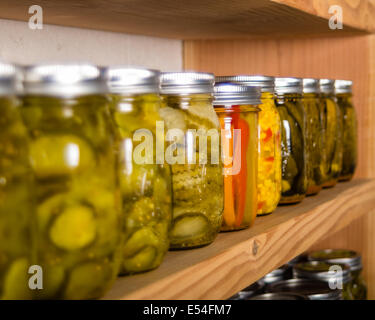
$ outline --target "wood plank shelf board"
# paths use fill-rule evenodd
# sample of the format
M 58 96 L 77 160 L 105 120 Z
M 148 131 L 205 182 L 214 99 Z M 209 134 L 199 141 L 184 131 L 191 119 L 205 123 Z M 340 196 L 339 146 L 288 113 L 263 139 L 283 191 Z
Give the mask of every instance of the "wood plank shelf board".
M 161 37 L 183 39 L 218 39 L 241 38 L 315 35 L 338 36 L 357 34 L 363 32 L 371 32 L 375 30 L 375 22 L 372 18 L 375 14 L 375 5 L 372 1 L 362 0 L 351 1 L 347 0 L 236 0 L 136 0 L 67 0 L 63 1 L 55 0 L 1 0 L 0 5 L 0 18 L 24 21 L 28 21 L 31 15 L 28 11 L 31 5 L 40 5 L 43 9 L 43 23 L 50 24 L 127 33 Z M 329 12 L 330 5 L 340 5 L 344 11 L 344 30 L 330 30 L 328 23 L 331 16 Z
M 219 234 L 214 243 L 209 246 L 193 250 L 168 252 L 163 264 L 156 270 L 143 274 L 119 278 L 112 289 L 103 299 L 226 299 L 288 261 L 309 249 L 314 243 L 331 235 L 347 226 L 353 221 L 363 215 L 375 213 L 375 180 L 361 179 L 346 183 L 342 183 L 332 189 L 324 190 L 317 196 L 308 198 L 298 205 L 286 206 L 279 207 L 273 214 L 265 217 L 257 218 L 255 225 L 251 228 L 243 231 Z

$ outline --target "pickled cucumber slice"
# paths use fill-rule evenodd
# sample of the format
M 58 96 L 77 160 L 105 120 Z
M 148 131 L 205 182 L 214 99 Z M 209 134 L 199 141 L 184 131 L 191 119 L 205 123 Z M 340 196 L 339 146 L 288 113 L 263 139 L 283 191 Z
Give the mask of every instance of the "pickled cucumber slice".
M 71 174 L 72 172 L 85 170 L 94 166 L 95 159 L 93 151 L 85 141 L 74 135 L 50 135 L 41 137 L 33 141 L 30 145 L 30 154 L 32 166 L 37 177 L 44 178 L 51 176 L 59 176 Z
M 58 293 L 64 281 L 65 277 L 65 272 L 63 267 L 59 266 L 49 266 L 47 267 L 43 266 L 43 290 L 39 290 L 36 292 L 37 298 L 42 299 L 53 299 Z
M 32 299 L 32 292 L 29 286 L 29 279 L 31 275 L 27 273 L 30 266 L 29 260 L 25 258 L 21 258 L 13 262 L 5 276 L 3 287 L 3 294 L 1 298 L 5 300 L 28 299 Z
M 171 236 L 174 243 L 186 241 L 186 240 L 193 241 L 200 238 L 206 236 L 204 235 L 210 231 L 210 225 L 208 219 L 203 215 L 199 213 L 188 213 L 190 214 L 181 215 L 175 219 L 172 229 Z
M 144 247 L 147 246 L 151 246 L 158 247 L 159 243 L 159 239 L 158 238 L 155 234 L 152 229 L 148 227 L 144 227 L 144 228 L 138 230 L 133 233 L 125 244 L 123 248 L 123 252 L 125 257 L 130 257 L 134 255 Z
M 75 206 L 66 208 L 55 220 L 51 228 L 49 233 L 51 241 L 59 248 L 70 251 L 77 250 L 87 246 L 93 242 L 96 236 L 96 225 L 95 218 L 91 209 L 82 205 Z
M 164 107 L 159 110 L 159 113 L 162 119 L 164 120 L 166 129 L 180 129 L 184 131 L 186 130 L 186 126 L 184 114 L 181 110 L 177 110 L 169 107 Z
M 65 290 L 63 296 L 64 299 L 70 299 L 74 300 L 81 299 L 92 299 L 99 298 L 106 290 L 112 281 L 114 277 L 114 275 L 110 266 L 101 264 L 102 263 L 91 262 L 79 266 L 72 270 Z
M 156 248 L 151 246 L 147 246 L 131 258 L 125 259 L 123 262 L 123 270 L 124 270 L 128 273 L 133 273 L 140 272 L 148 270 L 153 267 L 152 266 L 153 262 L 157 256 L 157 252 Z

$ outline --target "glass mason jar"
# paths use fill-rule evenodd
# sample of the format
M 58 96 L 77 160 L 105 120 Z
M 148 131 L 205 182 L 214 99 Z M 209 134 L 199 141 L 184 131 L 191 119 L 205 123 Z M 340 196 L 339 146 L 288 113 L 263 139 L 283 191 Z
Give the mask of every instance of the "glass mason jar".
M 125 239 L 122 254 L 121 274 L 130 274 L 150 270 L 159 267 L 169 247 L 169 233 L 171 225 L 172 210 L 171 195 L 171 179 L 170 168 L 168 164 L 157 164 L 156 159 L 157 138 L 164 144 L 164 135 L 158 137 L 156 130 L 158 121 L 162 121 L 159 115 L 160 104 L 159 89 L 159 82 L 160 73 L 154 70 L 138 69 L 119 67 L 113 67 L 106 70 L 106 75 L 111 95 L 111 112 L 117 129 L 119 154 L 119 178 L 121 189 Z
M 302 98 L 303 83 L 302 79 L 294 78 L 275 78 L 276 103 L 280 116 L 282 129 L 281 134 L 282 164 L 282 192 L 280 204 L 289 204 L 301 202 L 305 198 L 307 189 L 307 177 L 305 141 L 305 124 L 306 120 Z
M 338 181 L 347 181 L 351 180 L 354 174 L 357 164 L 357 121 L 356 112 L 352 102 L 352 81 L 344 80 L 335 80 L 335 88 L 337 103 L 340 108 L 342 114 L 343 128 L 343 155 L 342 170 Z
M 107 90 L 105 80 L 98 68 L 90 65 L 70 65 L 39 65 L 26 68 L 24 74 L 24 90 L 22 114 L 30 136 L 30 157 L 35 180 L 37 263 L 43 270 L 43 290 L 38 291 L 37 298 L 89 299 L 98 298 L 108 289 L 118 274 L 121 245 L 121 207 L 116 171 L 113 128 L 108 109 L 108 100 L 104 94 Z
M 324 148 L 324 141 L 323 139 L 324 135 L 321 112 L 319 80 L 309 78 L 307 79 L 303 79 L 303 99 L 306 116 L 306 145 L 307 169 L 307 178 L 308 182 L 307 189 L 307 195 L 316 195 L 322 190 L 323 178 L 323 168 L 325 163 L 322 151 Z
M 361 256 L 356 252 L 351 250 L 333 249 L 326 249 L 309 253 L 308 259 L 312 261 L 324 261 L 333 264 L 347 264 L 350 268 L 352 279 L 351 284 L 351 288 L 353 296 L 355 300 L 367 300 L 367 286 L 363 278 L 362 273 L 363 266 Z
M 32 174 L 28 157 L 28 139 L 26 129 L 23 124 L 19 110 L 19 102 L 15 97 L 18 71 L 14 66 L 0 62 L 0 299 L 32 299 L 32 293 L 28 285 L 30 275 L 28 274 L 29 267 L 35 263 L 35 247 L 33 227 L 34 214 L 32 202 Z
M 334 187 L 337 183 L 342 170 L 343 150 L 343 125 L 341 112 L 336 100 L 334 93 L 334 80 L 326 79 L 320 79 L 321 100 L 322 106 L 321 105 L 323 123 L 323 127 L 325 134 L 325 139 L 324 137 L 325 144 L 324 148 L 325 154 L 325 159 L 323 183 L 323 187 L 326 188 Z
M 245 85 L 259 87 L 261 90 L 261 103 L 259 107 L 261 110 L 258 115 L 259 121 L 259 146 L 258 169 L 258 202 L 257 215 L 260 216 L 272 213 L 276 208 L 280 200 L 281 194 L 281 126 L 279 113 L 275 105 L 274 88 L 274 78 L 265 76 L 253 76 L 242 75 L 238 76 L 222 76 L 216 77 L 216 83 L 221 82 L 235 82 Z
M 171 249 L 185 249 L 203 246 L 211 243 L 216 237 L 222 225 L 223 203 L 223 182 L 222 165 L 220 161 L 220 123 L 212 105 L 214 78 L 212 74 L 188 72 L 162 74 L 161 79 L 162 106 L 160 113 L 167 130 L 166 139 L 169 144 L 165 152 L 165 159 L 167 163 L 171 164 L 173 197 L 173 212 L 171 236 Z
M 301 279 L 308 279 L 322 281 L 328 284 L 336 284 L 334 289 L 338 288 L 336 286 L 342 285 L 342 298 L 345 300 L 354 300 L 351 283 L 352 279 L 349 266 L 345 264 L 332 263 L 328 263 L 323 261 L 310 261 L 295 265 L 293 268 L 294 278 Z
M 250 227 L 253 223 L 257 214 L 257 201 L 258 195 L 257 191 L 258 157 L 258 116 L 261 93 L 259 89 L 255 87 L 245 86 L 238 84 L 221 82 L 215 85 L 214 102 L 214 107 L 219 119 L 221 126 L 221 140 L 223 156 L 224 172 L 224 207 L 222 231 L 229 231 L 238 230 Z

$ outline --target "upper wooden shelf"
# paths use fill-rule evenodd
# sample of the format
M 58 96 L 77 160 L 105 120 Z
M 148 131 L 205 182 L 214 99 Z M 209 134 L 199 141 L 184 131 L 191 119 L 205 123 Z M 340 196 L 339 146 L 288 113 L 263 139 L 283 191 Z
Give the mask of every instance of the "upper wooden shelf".
M 219 39 L 261 37 L 268 36 L 276 37 L 281 36 L 316 35 L 341 36 L 375 31 L 375 2 L 367 0 L 271 0 L 135 0 L 67 0 L 63 1 L 55 0 L 1 0 L 0 5 L 0 18 L 28 21 L 30 15 L 28 11 L 29 6 L 37 4 L 43 8 L 44 14 L 44 23 L 93 29 L 181 39 Z M 345 26 L 343 30 L 331 30 L 328 25 L 330 5 L 340 5 L 343 10 Z
M 104 298 L 109 299 L 226 299 L 288 261 L 309 249 L 315 242 L 331 235 L 349 224 L 362 215 L 375 212 L 375 180 L 356 180 L 352 182 L 340 184 L 333 189 L 322 191 L 317 197 L 309 197 L 299 205 L 279 207 L 272 215 L 256 219 L 255 225 L 251 228 L 243 231 L 230 233 L 221 233 L 212 245 L 203 248 L 186 251 L 173 251 L 168 253 L 164 262 L 159 268 L 153 271 L 135 276 L 119 278 L 112 289 Z

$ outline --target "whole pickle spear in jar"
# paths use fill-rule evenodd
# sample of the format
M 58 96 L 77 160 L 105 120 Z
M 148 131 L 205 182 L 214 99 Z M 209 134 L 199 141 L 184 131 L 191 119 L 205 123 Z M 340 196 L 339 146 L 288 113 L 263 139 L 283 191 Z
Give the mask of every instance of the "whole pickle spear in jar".
M 20 75 L 20 69 L 12 64 L 0 62 L 0 299 L 31 299 L 34 295 L 28 284 L 30 275 L 28 273 L 29 268 L 35 264 L 36 253 L 35 249 L 34 208 L 32 201 L 33 195 L 33 178 L 28 156 L 29 141 L 28 135 L 20 114 L 20 103 L 17 98 Z
M 223 202 L 223 182 L 222 165 L 220 161 L 220 123 L 212 105 L 214 78 L 213 74 L 189 72 L 178 72 L 174 73 L 163 73 L 161 77 L 161 84 L 162 106 L 160 113 L 167 131 L 167 147 L 165 153 L 165 161 L 171 165 L 172 171 L 173 203 L 173 215 L 171 237 L 171 249 L 185 249 L 203 246 L 211 243 L 215 238 L 220 230 L 222 224 Z
M 36 264 L 41 266 L 43 271 L 43 290 L 37 291 L 37 298 L 46 299 L 91 299 L 98 298 L 108 290 L 118 274 L 122 241 L 121 206 L 116 171 L 116 162 L 114 146 L 113 124 L 109 115 L 106 83 L 100 68 L 87 64 L 71 64 L 53 65 L 44 64 L 27 67 L 24 72 L 24 93 L 22 107 L 22 115 L 30 136 L 30 157 L 33 172 L 35 176 L 36 228 L 37 257 Z
M 214 98 L 214 107 L 221 124 L 224 171 L 224 215 L 222 231 L 232 231 L 239 230 L 250 227 L 253 223 L 257 215 L 257 207 L 258 194 L 257 190 L 258 158 L 258 114 L 260 109 L 257 107 L 260 103 L 261 93 L 259 88 L 255 87 L 232 83 L 221 82 L 215 85 Z
M 296 78 L 275 78 L 275 85 L 276 96 L 275 100 L 280 116 L 282 126 L 281 129 L 282 167 L 282 194 L 280 204 L 291 204 L 300 202 L 305 198 L 307 189 L 307 167 L 308 165 L 306 151 L 306 124 L 305 126 L 306 119 L 302 99 L 303 84 L 302 79 Z
M 276 107 L 275 102 L 274 86 L 275 78 L 273 77 L 258 75 L 237 75 L 235 76 L 219 76 L 215 77 L 216 83 L 225 82 L 231 82 L 238 83 L 243 85 L 257 87 L 261 89 L 261 104 L 259 105 L 260 111 L 258 115 L 259 121 L 259 145 L 258 168 L 258 180 L 257 184 L 258 194 L 258 202 L 257 215 L 262 216 L 270 214 L 275 210 L 280 200 L 281 194 L 281 126 L 279 113 Z
M 140 69 L 118 66 L 108 68 L 105 72 L 109 87 L 111 103 L 110 108 L 113 120 L 116 126 L 118 155 L 119 159 L 118 175 L 120 181 L 123 212 L 125 243 L 122 250 L 121 274 L 129 274 L 147 271 L 159 267 L 169 247 L 169 236 L 172 214 L 171 191 L 171 172 L 168 164 L 157 164 L 157 153 L 163 152 L 157 148 L 164 145 L 164 135 L 157 133 L 157 123 L 161 121 L 159 114 L 160 104 L 159 90 L 160 84 L 160 73 L 155 70 Z M 150 155 L 149 159 L 145 159 L 142 152 Z M 145 137 L 144 141 L 139 140 L 140 134 Z

